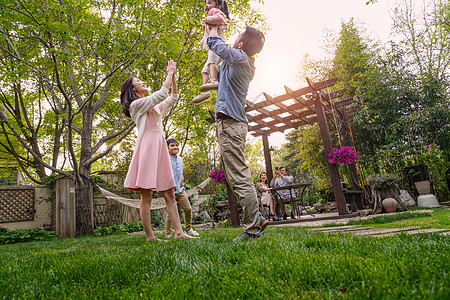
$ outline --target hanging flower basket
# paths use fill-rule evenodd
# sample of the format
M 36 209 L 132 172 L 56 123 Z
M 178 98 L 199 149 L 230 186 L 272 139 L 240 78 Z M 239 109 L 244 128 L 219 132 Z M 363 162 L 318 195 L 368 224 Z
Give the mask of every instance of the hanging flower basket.
M 217 169 L 213 169 L 213 170 L 209 177 L 214 180 L 222 184 L 226 184 L 226 176 L 224 171 L 222 170 Z
M 354 163 L 359 156 L 357 152 L 353 147 L 348 146 L 344 146 L 340 148 L 335 148 L 328 154 L 329 162 L 331 163 L 339 165 L 340 164 L 350 164 Z

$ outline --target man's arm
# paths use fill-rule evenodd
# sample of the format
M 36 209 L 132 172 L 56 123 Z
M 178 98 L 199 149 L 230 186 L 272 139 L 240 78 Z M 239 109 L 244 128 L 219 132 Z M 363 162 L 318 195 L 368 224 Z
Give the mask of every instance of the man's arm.
M 207 43 L 210 50 L 217 54 L 224 61 L 232 64 L 242 62 L 249 58 L 242 50 L 236 49 L 228 45 L 218 36 L 217 31 L 217 26 L 210 26 L 206 25 L 206 32 L 208 35 Z

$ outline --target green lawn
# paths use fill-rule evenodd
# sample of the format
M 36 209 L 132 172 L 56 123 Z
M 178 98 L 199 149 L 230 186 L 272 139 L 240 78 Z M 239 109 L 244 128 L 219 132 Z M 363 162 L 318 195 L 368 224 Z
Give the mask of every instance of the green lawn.
M 300 227 L 269 227 L 261 240 L 237 243 L 231 240 L 243 230 L 225 228 L 210 230 L 200 230 L 201 240 L 172 240 L 166 243 L 146 243 L 143 234 L 132 234 L 71 239 L 58 239 L 0 246 L 0 290 L 2 299 L 33 298 L 119 299 L 140 298 L 168 299 L 295 299 L 450 299 L 450 237 L 437 234 L 403 235 L 381 238 L 312 232 Z M 435 219 L 436 215 L 422 218 Z
M 368 226 L 380 228 L 395 228 L 413 226 L 420 226 L 423 228 L 427 228 L 450 229 L 450 209 L 425 209 L 433 212 L 421 212 L 423 209 L 416 211 L 410 209 L 410 207 L 408 212 L 402 213 L 385 215 L 383 214 L 374 216 L 370 218 L 362 220 L 350 220 L 346 225 L 355 225 Z

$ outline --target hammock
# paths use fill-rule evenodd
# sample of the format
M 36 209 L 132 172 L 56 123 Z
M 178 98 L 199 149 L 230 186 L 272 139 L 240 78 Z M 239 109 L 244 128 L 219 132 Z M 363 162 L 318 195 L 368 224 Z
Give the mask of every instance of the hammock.
M 98 186 L 98 187 L 105 198 L 116 201 L 127 206 L 135 208 L 140 208 L 140 199 L 136 199 L 124 198 Z M 189 197 L 199 192 L 204 189 L 211 179 L 212 178 L 208 178 L 195 187 L 185 191 L 188 197 Z M 159 197 L 161 198 L 156 198 L 152 199 L 151 210 L 156 210 L 160 209 L 165 208 L 165 201 L 163 197 Z

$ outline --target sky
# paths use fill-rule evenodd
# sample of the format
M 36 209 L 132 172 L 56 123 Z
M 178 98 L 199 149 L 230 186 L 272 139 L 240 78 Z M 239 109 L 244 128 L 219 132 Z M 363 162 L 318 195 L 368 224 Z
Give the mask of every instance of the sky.
M 294 0 L 265 0 L 263 5 L 259 5 L 260 9 L 266 16 L 271 31 L 266 34 L 266 41 L 263 49 L 256 59 L 256 72 L 253 81 L 251 82 L 247 99 L 258 99 L 264 91 L 273 97 L 285 93 L 284 84 L 294 90 L 303 87 L 302 78 L 297 77 L 303 55 L 308 54 L 318 59 L 324 55 L 323 45 L 324 31 L 339 32 L 342 21 L 348 22 L 352 17 L 358 24 L 362 24 L 372 39 L 386 42 L 390 36 L 392 23 L 389 11 L 397 0 L 379 0 L 374 4 L 366 5 L 366 0 L 318 0 L 314 1 Z M 269 136 L 269 142 L 272 146 L 279 147 L 284 140 L 284 134 L 274 133 Z M 250 138 L 251 143 L 257 139 Z

